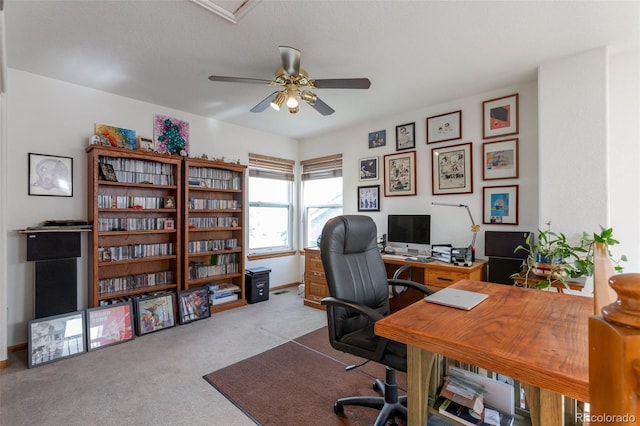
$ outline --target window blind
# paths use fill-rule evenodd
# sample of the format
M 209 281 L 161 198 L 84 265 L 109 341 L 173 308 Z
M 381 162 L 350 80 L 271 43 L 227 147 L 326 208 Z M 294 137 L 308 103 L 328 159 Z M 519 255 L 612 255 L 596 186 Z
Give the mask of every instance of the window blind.
M 311 180 L 333 178 L 342 176 L 342 154 L 333 155 L 301 161 L 302 171 L 302 180 Z
M 291 160 L 257 154 L 253 153 L 249 153 L 249 176 L 272 179 L 294 181 L 294 167 L 295 161 Z

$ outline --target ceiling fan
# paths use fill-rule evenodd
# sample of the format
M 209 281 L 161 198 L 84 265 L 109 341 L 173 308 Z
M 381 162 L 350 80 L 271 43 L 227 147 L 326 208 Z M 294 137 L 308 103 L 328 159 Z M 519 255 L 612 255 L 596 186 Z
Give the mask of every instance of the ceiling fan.
M 297 113 L 299 109 L 299 99 L 306 102 L 323 115 L 329 115 L 335 112 L 332 108 L 321 100 L 315 93 L 308 89 L 368 89 L 372 83 L 366 78 L 330 79 L 320 79 L 316 80 L 310 79 L 307 72 L 300 67 L 301 52 L 293 47 L 281 46 L 279 48 L 283 66 L 277 70 L 273 80 L 267 80 L 235 77 L 217 76 L 210 76 L 209 80 L 216 82 L 231 82 L 261 84 L 273 86 L 281 86 L 280 90 L 274 92 L 252 108 L 250 112 L 263 112 L 269 105 L 278 112 L 285 103 L 290 113 Z

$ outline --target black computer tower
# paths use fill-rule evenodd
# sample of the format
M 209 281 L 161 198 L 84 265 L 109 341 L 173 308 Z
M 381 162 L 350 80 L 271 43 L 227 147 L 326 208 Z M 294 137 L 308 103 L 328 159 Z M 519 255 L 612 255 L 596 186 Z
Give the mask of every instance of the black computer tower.
M 529 231 L 485 231 L 485 254 L 488 258 L 487 271 L 487 281 L 495 283 L 507 284 L 512 285 L 514 282 L 511 276 L 521 271 L 523 262 L 527 256 L 527 252 L 523 250 L 515 252 L 515 248 L 520 245 L 526 246 L 526 239 L 529 234 Z
M 269 299 L 269 275 L 271 270 L 264 267 L 254 267 L 246 270 L 245 277 L 245 282 L 246 298 L 247 302 L 251 304 L 267 300 Z

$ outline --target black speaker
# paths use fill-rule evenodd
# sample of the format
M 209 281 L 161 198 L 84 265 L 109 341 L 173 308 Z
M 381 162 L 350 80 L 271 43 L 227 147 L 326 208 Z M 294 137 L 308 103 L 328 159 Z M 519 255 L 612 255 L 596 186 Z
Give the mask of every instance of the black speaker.
M 40 232 L 36 233 L 27 233 L 27 261 L 32 261 L 74 258 L 81 256 L 81 238 L 79 232 Z
M 485 256 L 492 257 L 490 256 L 523 259 L 527 257 L 527 252 L 522 250 L 514 252 L 515 248 L 519 245 L 526 245 L 525 241 L 530 232 L 526 231 L 485 231 Z
M 494 283 L 513 285 L 514 281 L 510 276 L 521 271 L 523 259 L 494 257 L 489 257 L 487 267 L 487 281 Z
M 39 261 L 35 263 L 35 318 L 40 318 L 77 311 L 77 273 L 76 258 Z

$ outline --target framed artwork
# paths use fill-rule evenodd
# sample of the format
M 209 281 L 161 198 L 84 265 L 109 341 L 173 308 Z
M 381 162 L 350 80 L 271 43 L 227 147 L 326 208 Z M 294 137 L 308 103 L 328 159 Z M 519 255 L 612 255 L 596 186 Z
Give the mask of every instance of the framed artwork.
M 131 302 L 127 302 L 87 309 L 86 313 L 87 329 L 88 334 L 87 339 L 87 346 L 90 351 L 121 343 L 134 339 L 133 312 L 133 306 Z
M 208 289 L 207 287 L 203 287 L 179 292 L 178 297 L 178 302 L 179 318 L 180 324 L 184 324 L 198 320 L 210 317 L 209 296 Z
M 483 223 L 488 224 L 518 225 L 518 185 L 511 185 L 509 186 L 492 186 L 483 188 Z
M 375 148 L 379 147 L 386 146 L 386 130 L 380 130 L 373 132 L 369 133 L 368 138 L 369 144 L 369 148 Z
M 154 151 L 155 149 L 155 144 L 153 140 L 149 138 L 146 138 L 142 136 L 138 136 L 138 145 L 140 150 L 149 151 Z
M 183 150 L 185 154 L 189 154 L 189 123 L 183 120 L 162 115 L 154 115 L 154 140 L 156 151 L 163 153 L 180 154 Z
M 409 123 L 397 126 L 396 127 L 396 150 L 415 149 L 415 123 Z
M 67 157 L 30 153 L 28 155 L 28 175 L 29 180 L 28 195 L 43 196 L 52 196 L 73 197 L 73 158 Z
M 416 186 L 416 150 L 384 155 L 384 166 L 385 172 L 384 193 L 385 196 L 405 196 L 416 195 L 417 191 Z
M 461 125 L 462 121 L 462 110 L 456 111 L 426 118 L 427 136 L 427 144 L 461 139 L 462 137 Z
M 172 327 L 176 325 L 175 318 L 175 293 L 160 294 L 162 295 L 151 296 L 135 300 L 136 306 L 136 335 L 142 335 Z
M 380 211 L 380 185 L 374 185 L 370 186 L 358 186 L 358 211 Z
M 41 318 L 29 321 L 28 326 L 28 367 L 31 368 L 74 356 L 86 352 L 85 340 L 85 316 L 83 311 L 74 312 Z
M 117 177 L 115 173 L 115 171 L 112 165 L 113 164 L 103 163 L 99 163 L 99 177 L 101 180 L 117 182 Z
M 469 193 L 473 193 L 472 149 L 472 143 L 468 143 L 451 146 L 432 149 L 432 195 L 439 195 Z
M 359 167 L 360 181 L 375 180 L 379 179 L 378 170 L 378 161 L 379 157 L 375 156 L 376 157 L 372 157 L 364 158 L 359 160 Z
M 99 136 L 103 142 L 103 144 L 106 144 L 105 139 L 110 146 L 129 149 L 138 149 L 138 141 L 136 135 L 136 131 L 117 127 L 103 124 L 95 123 L 95 134 Z
M 518 133 L 518 94 L 513 94 L 508 96 L 494 99 L 483 102 L 483 138 L 485 139 L 510 135 Z
M 514 139 L 483 143 L 483 180 L 492 180 L 499 179 L 518 178 L 518 138 Z

